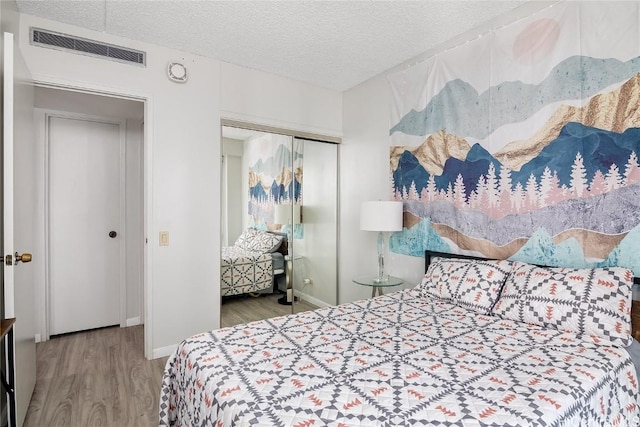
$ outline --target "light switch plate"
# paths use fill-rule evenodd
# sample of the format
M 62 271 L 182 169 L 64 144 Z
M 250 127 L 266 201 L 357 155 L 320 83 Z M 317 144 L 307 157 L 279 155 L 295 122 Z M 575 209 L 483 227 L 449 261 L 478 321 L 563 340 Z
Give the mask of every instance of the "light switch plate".
M 162 246 L 168 246 L 169 244 L 169 232 L 167 231 L 160 231 L 159 234 L 159 245 Z

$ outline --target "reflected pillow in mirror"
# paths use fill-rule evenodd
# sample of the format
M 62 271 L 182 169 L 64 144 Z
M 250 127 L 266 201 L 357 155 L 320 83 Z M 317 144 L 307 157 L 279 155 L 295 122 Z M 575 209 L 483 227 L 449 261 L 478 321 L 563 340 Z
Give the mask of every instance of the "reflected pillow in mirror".
M 266 231 L 251 229 L 253 232 L 246 235 L 242 242 L 242 249 L 250 251 L 254 251 L 264 253 L 271 253 L 277 250 L 281 244 L 283 237 L 279 235 L 273 234 Z

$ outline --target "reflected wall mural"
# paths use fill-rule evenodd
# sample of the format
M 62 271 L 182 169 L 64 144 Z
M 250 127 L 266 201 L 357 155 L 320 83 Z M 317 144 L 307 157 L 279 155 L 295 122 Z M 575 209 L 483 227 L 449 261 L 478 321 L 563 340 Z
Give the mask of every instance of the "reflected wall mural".
M 272 134 L 267 134 L 250 140 L 245 143 L 245 151 L 248 163 L 249 199 L 248 203 L 249 227 L 264 230 L 288 232 L 290 225 L 274 223 L 274 216 L 275 206 L 279 204 L 302 204 L 303 152 L 303 141 L 294 140 L 292 149 L 292 138 L 288 136 Z M 303 228 L 298 224 L 294 226 L 293 234 L 294 238 L 302 238 Z

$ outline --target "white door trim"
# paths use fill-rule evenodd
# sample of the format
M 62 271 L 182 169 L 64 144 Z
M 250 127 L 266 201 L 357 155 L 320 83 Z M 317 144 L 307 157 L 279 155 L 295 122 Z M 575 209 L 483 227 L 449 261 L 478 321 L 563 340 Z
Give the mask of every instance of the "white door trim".
M 153 231 L 153 137 L 154 118 L 152 113 L 153 109 L 153 96 L 149 93 L 131 91 L 96 85 L 63 79 L 35 73 L 33 80 L 35 86 L 87 93 L 143 102 L 144 106 L 144 134 L 143 146 L 144 152 L 143 156 L 144 168 L 143 176 L 144 188 L 144 226 L 144 239 L 145 237 L 143 270 L 144 278 L 143 290 L 144 342 L 144 356 L 149 360 L 153 358 L 153 312 L 152 308 L 153 302 L 153 272 L 150 267 L 153 263 L 155 246 L 147 244 Z
M 127 232 L 126 227 L 126 165 L 125 161 L 126 127 L 126 120 L 51 110 L 43 109 L 37 114 L 42 114 L 44 123 L 44 210 L 45 218 L 44 231 L 45 255 L 44 259 L 45 267 L 45 291 L 44 300 L 46 313 L 45 318 L 44 340 L 48 340 L 50 336 L 50 329 L 52 308 L 51 303 L 50 250 L 50 163 L 50 118 L 58 118 L 94 122 L 117 125 L 119 130 L 119 197 L 120 201 L 119 218 L 119 254 L 119 322 L 121 327 L 126 327 L 126 293 L 126 262 L 127 258 L 126 247 Z M 92 254 L 83 254 L 88 257 Z
M 14 141 L 14 122 L 13 117 L 3 117 L 3 141 L 11 141 L 11 144 L 3 143 L 3 174 L 7 178 L 3 178 L 3 199 L 3 209 L 7 210 L 4 206 L 13 206 L 13 199 L 9 200 L 9 194 L 13 195 L 13 191 L 6 191 L 14 188 Z M 14 38 L 12 33 L 3 32 L 3 58 L 4 62 L 3 71 L 3 116 L 9 112 L 13 111 L 14 93 L 14 52 L 13 48 Z M 4 317 L 9 318 L 14 317 L 15 304 L 14 279 L 14 269 L 3 266 L 4 282 Z M 14 220 L 13 208 L 6 212 L 3 219 L 5 224 L 10 223 L 12 227 L 3 227 L 4 251 L 12 251 L 14 247 L 14 232 L 13 228 Z M 10 286 L 6 285 L 10 282 Z

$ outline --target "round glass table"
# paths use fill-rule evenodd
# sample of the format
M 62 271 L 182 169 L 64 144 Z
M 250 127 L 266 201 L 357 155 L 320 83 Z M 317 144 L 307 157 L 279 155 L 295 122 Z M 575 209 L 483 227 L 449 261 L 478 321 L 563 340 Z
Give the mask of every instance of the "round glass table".
M 384 280 L 378 280 L 377 278 L 368 276 L 354 278 L 352 281 L 360 285 L 372 287 L 372 297 L 376 297 L 376 293 L 381 296 L 383 293 L 383 288 L 388 287 L 398 286 L 404 283 L 403 279 L 398 278 L 391 276 L 386 277 Z

